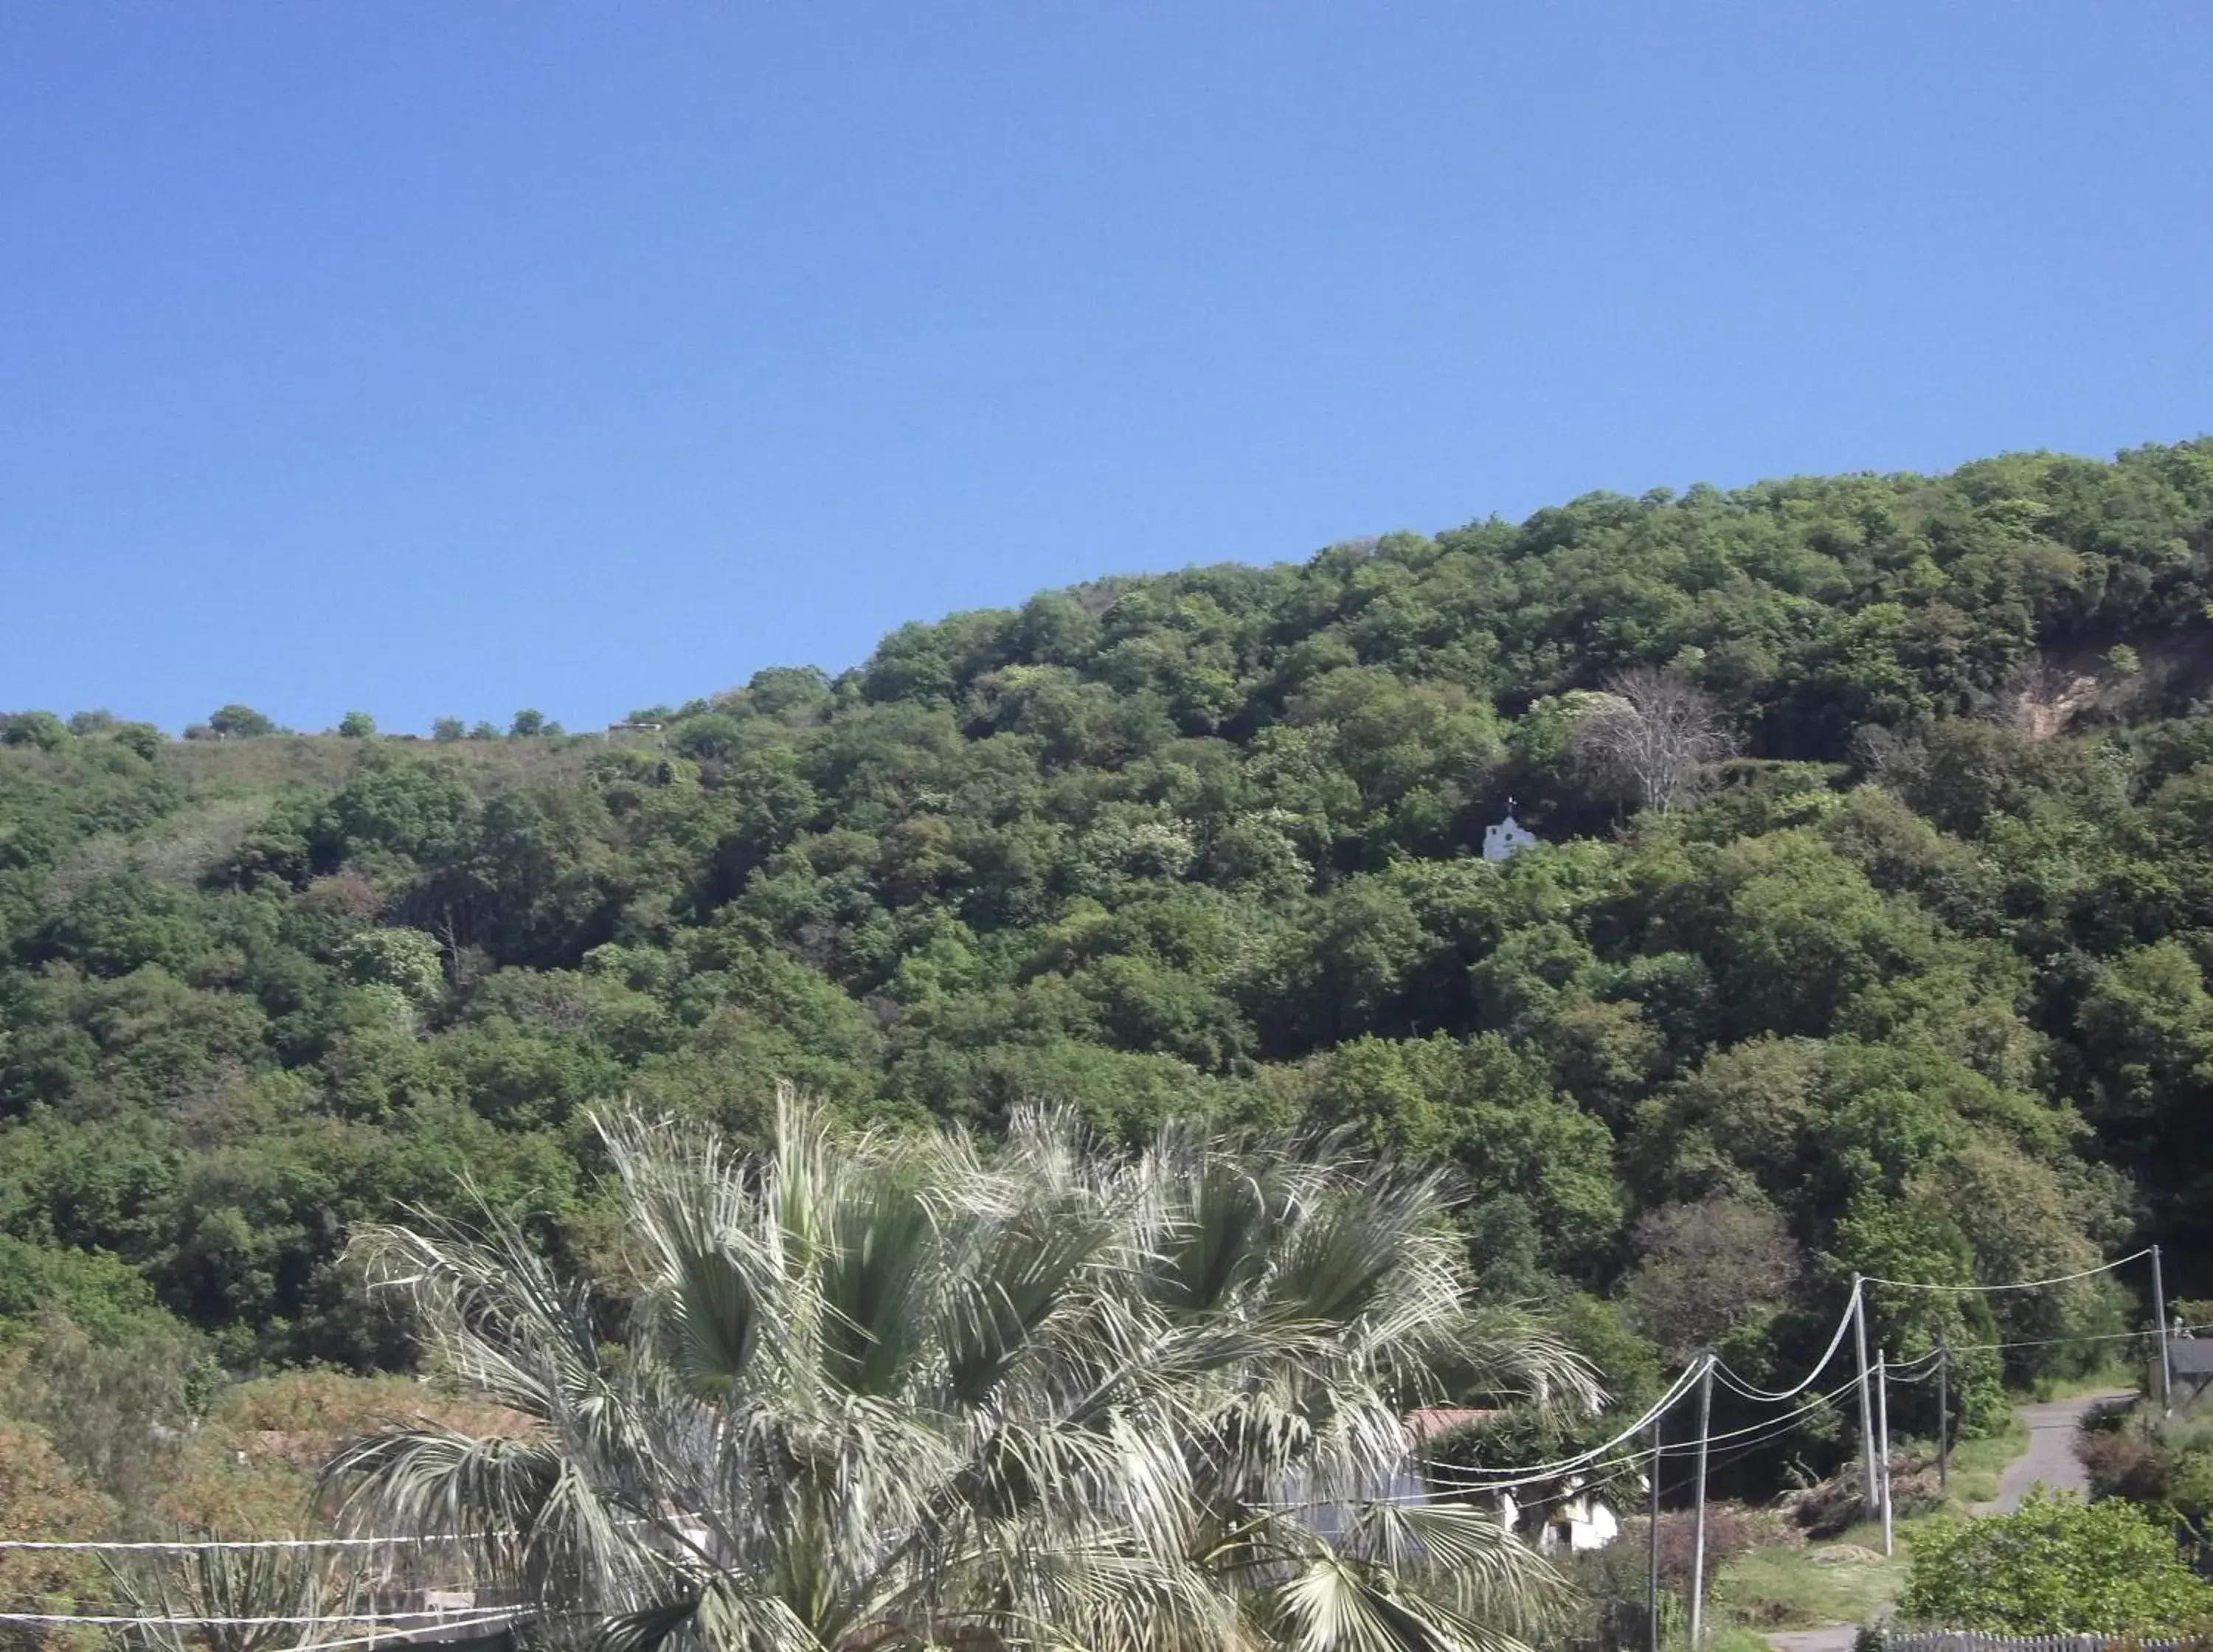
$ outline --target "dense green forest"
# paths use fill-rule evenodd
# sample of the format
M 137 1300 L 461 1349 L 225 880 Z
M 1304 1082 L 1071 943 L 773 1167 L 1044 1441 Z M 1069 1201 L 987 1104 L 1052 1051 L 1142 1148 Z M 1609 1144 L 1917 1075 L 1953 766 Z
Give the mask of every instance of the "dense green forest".
M 2213 1288 L 2213 441 L 2088 460 L 2013 454 L 1938 477 L 1856 475 L 1581 499 L 1528 518 L 1332 546 L 1303 563 L 1116 579 L 894 631 L 854 671 L 780 668 L 595 737 L 442 722 L 436 737 L 288 735 L 235 705 L 181 741 L 105 714 L 15 713 L 0 744 L 0 1326 L 70 1317 L 94 1342 L 160 1335 L 231 1374 L 307 1362 L 405 1369 L 412 1350 L 347 1271 L 348 1224 L 414 1204 L 462 1210 L 466 1179 L 582 1270 L 619 1268 L 588 1109 L 611 1097 L 757 1131 L 785 1080 L 862 1119 L 1001 1121 L 1025 1101 L 1063 1102 L 1119 1139 L 1190 1109 L 1452 1161 L 1484 1289 L 1547 1303 L 1624 1393 L 1709 1341 L 1750 1375 L 1795 1373 L 1825 1338 L 1850 1273 L 1958 1283 L 2058 1274 L 2157 1238 L 2193 1295 Z M 1941 1335 L 1984 1345 L 1978 1384 L 2088 1359 L 2140 1313 L 2117 1286 L 2003 1301 L 1877 1294 L 1878 1322 L 1901 1356 Z M 1540 843 L 1497 865 L 1479 847 L 1510 802 Z

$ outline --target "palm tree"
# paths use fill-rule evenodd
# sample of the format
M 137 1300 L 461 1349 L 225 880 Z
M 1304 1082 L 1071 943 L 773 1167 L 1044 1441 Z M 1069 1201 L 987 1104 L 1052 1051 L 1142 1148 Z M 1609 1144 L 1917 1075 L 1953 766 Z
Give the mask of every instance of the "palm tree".
M 1442 1369 L 1496 1393 L 1590 1402 L 1587 1368 L 1520 1314 L 1472 1308 L 1436 1177 L 1180 1127 L 1132 1156 L 1094 1151 L 1068 1119 L 1030 1113 L 989 1153 L 963 1134 L 847 1132 L 786 1094 L 771 1147 L 749 1161 L 710 1137 L 621 1113 L 598 1121 L 617 1176 L 640 1290 L 621 1338 L 610 1346 L 586 1288 L 561 1281 L 513 1223 L 486 1212 L 476 1229 L 384 1228 L 362 1240 L 378 1283 L 410 1293 L 434 1359 L 455 1381 L 519 1414 L 504 1437 L 418 1424 L 354 1442 L 330 1464 L 328 1482 L 357 1529 L 463 1534 L 483 1575 L 509 1579 L 552 1631 L 584 1629 L 620 1652 L 646 1652 L 670 1637 L 719 1652 L 895 1652 L 924 1648 L 1178 1652 L 1182 1649 L 1514 1649 L 1546 1605 L 1552 1575 L 1482 1507 L 1430 1499 L 1405 1471 L 1405 1405 L 1434 1393 Z

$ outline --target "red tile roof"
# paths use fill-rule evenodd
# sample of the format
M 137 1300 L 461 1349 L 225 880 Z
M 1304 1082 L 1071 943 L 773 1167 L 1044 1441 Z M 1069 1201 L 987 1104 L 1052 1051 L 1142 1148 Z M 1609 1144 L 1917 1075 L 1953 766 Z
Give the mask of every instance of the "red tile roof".
M 1410 1446 L 1419 1447 L 1449 1429 L 1483 1420 L 1497 1414 L 1496 1410 L 1460 1406 L 1421 1407 L 1407 1414 L 1403 1422 Z

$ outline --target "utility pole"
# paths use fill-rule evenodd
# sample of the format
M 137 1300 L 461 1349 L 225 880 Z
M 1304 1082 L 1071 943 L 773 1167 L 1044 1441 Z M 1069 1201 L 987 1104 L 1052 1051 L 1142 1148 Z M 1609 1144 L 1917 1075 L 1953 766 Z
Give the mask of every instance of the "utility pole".
M 1940 1337 L 1937 1373 L 1940 1496 L 1948 1497 L 1949 1425 L 1948 1421 L 1948 1339 Z
M 2150 1247 L 2156 1345 L 2160 1363 L 2160 1400 L 2163 1417 L 2172 1415 L 2172 1384 L 2171 1350 L 2163 1284 L 2163 1273 L 2160 1247 L 2155 1244 Z
M 1887 1355 L 1878 1350 L 1875 1369 L 1877 1386 L 1879 1454 L 1881 1477 L 1881 1517 L 1884 1555 L 1889 1558 L 1893 1552 L 1893 1518 L 1891 1488 L 1891 1460 L 1887 1414 Z
M 1661 1463 L 1663 1449 L 1663 1417 L 1655 1417 L 1653 1424 L 1653 1453 L 1649 1472 L 1648 1550 L 1648 1652 L 1661 1652 L 1661 1622 L 1658 1606 L 1660 1566 Z
M 1863 1276 L 1856 1273 L 1853 1277 L 1851 1312 L 1854 1319 L 1858 1376 L 1858 1401 L 1865 1507 L 1872 1516 L 1878 1501 L 1874 1452 L 1874 1428 L 1871 1408 L 1866 1316 L 1866 1296 Z
M 1689 1643 L 1693 1651 L 1702 1644 L 1704 1630 L 1704 1600 L 1708 1454 L 1710 1429 L 1710 1405 L 1714 1358 L 1710 1352 L 1705 1353 L 1700 1379 L 1692 1565 L 1689 1606 Z

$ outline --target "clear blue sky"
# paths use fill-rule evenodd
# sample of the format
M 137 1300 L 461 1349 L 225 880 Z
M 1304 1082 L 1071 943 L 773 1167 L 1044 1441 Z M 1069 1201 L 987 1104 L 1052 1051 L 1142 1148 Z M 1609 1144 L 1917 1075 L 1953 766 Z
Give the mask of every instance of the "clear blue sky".
M 854 664 L 893 625 L 1111 571 L 1301 556 L 1341 537 L 1528 511 L 1582 492 L 1855 468 L 1935 470 L 2003 448 L 2112 449 L 2213 430 L 2213 8 L 2202 0 L 1899 4 L 1062 3 L 140 3 L 0 5 L 0 708 L 110 708 L 176 728 L 234 698 L 310 728 L 361 707 L 395 730 L 536 705 L 577 727 L 733 684 L 766 663 Z

